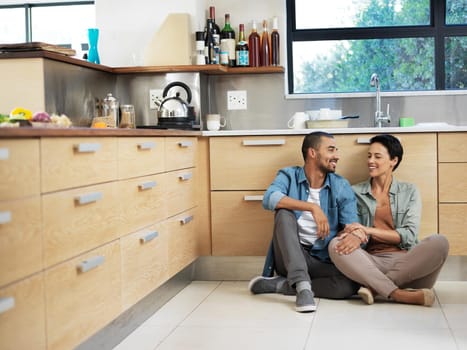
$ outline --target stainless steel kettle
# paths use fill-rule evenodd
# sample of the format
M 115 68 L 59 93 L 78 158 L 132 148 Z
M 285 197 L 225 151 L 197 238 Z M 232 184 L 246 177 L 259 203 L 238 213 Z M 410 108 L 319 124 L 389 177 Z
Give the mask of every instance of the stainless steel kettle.
M 187 117 L 190 113 L 191 109 L 189 105 L 191 101 L 192 97 L 191 89 L 186 84 L 182 82 L 177 81 L 169 84 L 164 88 L 162 97 L 163 99 L 159 106 L 159 109 L 157 114 L 158 118 Z M 186 96 L 186 100 L 181 97 L 181 92 L 175 87 L 181 87 Z

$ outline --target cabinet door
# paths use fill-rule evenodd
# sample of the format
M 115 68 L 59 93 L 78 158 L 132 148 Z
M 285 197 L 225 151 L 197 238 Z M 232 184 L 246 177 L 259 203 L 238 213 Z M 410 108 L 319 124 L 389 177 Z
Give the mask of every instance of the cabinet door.
M 303 158 L 301 152 L 301 145 L 303 140 L 303 136 L 294 136 L 248 137 L 219 137 L 210 139 L 211 175 L 211 190 L 265 190 L 271 183 L 279 169 L 287 166 L 300 165 L 304 164 Z
M 467 203 L 457 203 L 449 204 L 441 203 L 439 206 L 439 219 L 440 233 L 444 234 L 448 239 L 450 244 L 449 255 L 467 255 L 467 237 L 465 233 L 465 230 L 467 226 Z
M 82 253 L 95 247 L 111 241 L 126 233 L 121 223 L 122 217 L 120 210 L 122 206 L 121 199 L 116 183 L 111 182 L 104 184 L 53 193 L 42 196 L 44 244 L 44 262 L 46 267 Z
M 264 256 L 272 238 L 273 226 L 273 212 L 263 209 L 262 204 L 263 192 L 253 191 L 220 191 L 211 193 L 212 236 L 212 255 L 217 256 Z
M 461 133 L 438 133 L 438 142 L 439 162 L 467 162 L 467 135 L 466 131 Z
M 41 138 L 41 170 L 42 192 L 49 192 L 69 188 L 83 186 L 115 180 L 117 176 L 117 145 L 116 138 L 82 138 Z
M 45 271 L 46 309 L 48 349 L 72 349 L 103 327 L 119 315 L 121 311 L 121 270 L 120 245 L 117 240 L 78 257 L 65 262 Z
M 171 277 L 180 271 L 195 260 L 198 256 L 198 238 L 197 234 L 198 230 L 197 210 L 195 208 L 182 213 L 167 219 L 169 238 L 169 251 L 168 255 L 169 263 L 169 277 Z
M 0 286 L 21 278 L 33 273 L 41 270 L 43 266 L 42 257 L 41 205 L 40 196 L 35 196 L 29 198 L 7 201 L 0 201 Z
M 153 225 L 134 233 L 121 238 L 122 264 L 122 301 L 124 310 L 132 306 L 168 279 L 168 234 L 165 222 Z
M 123 179 L 159 173 L 165 171 L 165 145 L 164 138 L 148 137 L 120 137 L 118 140 L 118 178 Z
M 447 202 L 462 202 L 467 203 L 467 179 L 466 175 L 467 171 L 467 162 L 463 163 L 439 163 L 439 201 L 444 203 Z
M 0 199 L 5 200 L 19 198 L 31 195 L 37 195 L 40 193 L 39 140 L 0 140 Z
M 193 137 L 166 137 L 165 141 L 166 143 L 166 170 L 168 171 L 194 167 L 196 166 L 197 138 Z
M 44 283 L 42 274 L 36 274 L 34 276 L 0 289 L 0 349 L 5 350 L 34 349 L 40 350 L 46 348 L 45 321 Z
M 422 238 L 438 231 L 437 210 L 437 204 L 438 200 L 437 191 L 437 143 L 436 134 L 432 133 L 420 133 L 416 134 L 395 134 L 400 140 L 404 148 L 404 152 L 402 161 L 394 175 L 398 180 L 413 183 L 418 187 L 422 197 L 422 205 L 423 209 L 420 232 L 420 237 Z M 340 159 L 337 166 L 337 173 L 345 177 L 353 184 L 368 179 L 367 156 L 369 139 L 374 135 L 363 135 L 339 135 L 335 136 L 340 155 Z

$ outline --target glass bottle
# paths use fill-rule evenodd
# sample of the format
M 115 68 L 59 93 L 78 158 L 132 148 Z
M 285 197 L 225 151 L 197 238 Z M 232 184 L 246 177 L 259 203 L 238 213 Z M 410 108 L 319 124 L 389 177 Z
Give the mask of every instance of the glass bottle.
M 220 36 L 221 43 L 220 64 L 227 65 L 232 67 L 235 66 L 236 56 L 235 52 L 236 48 L 235 33 L 230 23 L 230 14 L 225 14 L 225 23 L 224 27 L 221 31 Z
M 249 48 L 249 66 L 254 67 L 259 67 L 260 65 L 260 43 L 261 39 L 258 33 L 257 32 L 257 26 L 256 21 L 252 21 L 252 28 L 251 33 L 250 33 L 248 42 Z
M 273 20 L 271 36 L 271 65 L 274 66 L 278 66 L 280 61 L 280 36 L 278 30 L 278 21 L 277 17 L 274 17 Z
M 216 63 L 215 52 L 215 47 L 213 34 L 212 32 L 213 24 L 211 19 L 207 19 L 206 33 L 205 37 L 204 50 L 206 64 L 214 64 Z
M 270 39 L 268 29 L 268 24 L 267 20 L 263 20 L 263 31 L 261 37 L 261 49 L 260 54 L 261 66 L 270 66 L 271 62 L 270 61 Z
M 215 8 L 214 6 L 210 6 L 209 11 L 209 18 L 212 22 L 212 34 L 214 41 L 214 46 L 215 60 L 214 64 L 219 64 L 220 60 L 220 29 L 215 20 Z
M 244 24 L 240 24 L 239 27 L 239 40 L 236 46 L 236 65 L 242 67 L 248 67 L 249 65 L 249 61 L 248 44 L 245 40 L 244 28 Z

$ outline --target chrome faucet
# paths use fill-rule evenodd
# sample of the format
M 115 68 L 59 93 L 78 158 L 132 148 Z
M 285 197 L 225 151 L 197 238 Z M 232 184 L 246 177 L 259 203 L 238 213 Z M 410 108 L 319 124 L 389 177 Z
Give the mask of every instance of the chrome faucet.
M 382 122 L 386 120 L 388 124 L 390 123 L 391 119 L 389 112 L 389 103 L 387 106 L 387 110 L 386 117 L 381 109 L 380 81 L 378 76 L 375 72 L 371 75 L 370 82 L 370 86 L 372 86 L 376 87 L 376 109 L 374 123 L 375 127 L 382 127 Z

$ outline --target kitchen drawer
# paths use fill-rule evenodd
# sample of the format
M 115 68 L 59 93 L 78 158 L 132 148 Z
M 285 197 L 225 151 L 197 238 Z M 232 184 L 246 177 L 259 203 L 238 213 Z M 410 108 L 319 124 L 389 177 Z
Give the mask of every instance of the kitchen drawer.
M 39 196 L 36 196 L 23 199 L 8 201 L 0 201 L 0 286 L 4 285 L 33 273 L 39 271 L 43 268 L 42 257 L 41 207 L 41 201 Z
M 122 225 L 121 229 L 126 233 L 130 233 L 167 218 L 168 209 L 166 194 L 168 185 L 167 174 L 157 174 L 159 175 L 147 176 L 118 182 L 118 191 L 120 195 L 120 201 L 122 205 Z
M 0 140 L 0 199 L 5 200 L 40 194 L 40 182 L 39 139 L 24 139 L 22 140 Z
M 118 240 L 65 262 L 45 271 L 46 315 L 48 349 L 72 349 L 118 316 L 121 311 L 121 268 L 120 245 Z
M 461 133 L 439 133 L 438 138 L 438 142 L 439 162 L 467 162 L 467 132 Z
M 424 133 L 420 134 L 399 134 L 394 136 L 399 137 L 404 149 L 403 159 L 399 166 L 393 174 L 399 181 L 409 182 L 415 184 L 419 190 L 422 198 L 422 207 L 423 207 L 420 233 L 420 237 L 424 237 L 437 231 L 438 226 L 437 217 L 437 203 L 438 199 L 437 186 L 438 173 L 437 170 L 437 145 L 435 133 Z M 367 158 L 369 143 L 369 139 L 375 135 L 361 134 L 355 135 L 336 135 L 335 137 L 340 157 L 337 167 L 337 173 L 348 179 L 351 184 L 354 184 L 366 180 L 368 176 Z
M 217 256 L 265 256 L 272 237 L 274 216 L 272 211 L 265 210 L 262 206 L 262 202 L 263 192 L 253 191 L 222 191 L 211 193 L 212 238 L 212 255 Z
M 193 137 L 166 137 L 165 141 L 166 143 L 166 170 L 168 171 L 187 168 L 194 167 L 196 166 L 197 146 L 197 138 Z
M 191 209 L 178 215 L 170 218 L 167 221 L 169 237 L 169 248 L 168 252 L 169 266 L 169 277 L 171 277 L 180 271 L 195 260 L 198 256 L 198 239 L 197 235 L 198 229 L 197 209 Z
M 172 216 L 194 207 L 197 205 L 196 191 L 197 181 L 196 183 L 197 173 L 196 168 L 190 168 L 182 170 L 169 172 L 166 174 L 167 178 L 167 204 L 168 216 Z
M 210 139 L 211 181 L 211 190 L 265 190 L 271 183 L 280 168 L 296 165 L 303 165 L 303 158 L 301 152 L 302 136 L 272 136 L 270 137 L 219 137 Z
M 116 138 L 83 138 L 41 138 L 41 168 L 42 192 L 47 192 L 105 182 L 116 179 L 117 175 L 117 143 Z
M 46 349 L 45 316 L 44 287 L 43 274 L 37 274 L 33 276 L 4 288 L 0 289 L 0 349 L 5 350 L 36 349 L 38 350 Z
M 439 211 L 440 233 L 446 235 L 449 241 L 450 245 L 449 255 L 467 255 L 467 236 L 465 233 L 465 229 L 467 226 L 467 203 L 462 204 L 439 204 Z
M 467 179 L 466 175 L 467 169 L 467 163 L 439 163 L 439 202 L 467 202 Z
M 159 173 L 163 172 L 165 169 L 165 142 L 163 137 L 157 137 L 120 137 L 118 140 L 118 178 L 123 179 Z
M 121 209 L 126 204 L 121 202 L 121 197 L 118 191 L 118 186 L 114 182 L 105 184 L 58 192 L 42 196 L 44 244 L 44 263 L 47 267 L 117 238 L 126 233 L 121 225 L 122 219 Z
M 121 238 L 122 274 L 122 302 L 124 310 L 132 306 L 168 279 L 168 234 L 165 222 L 148 227 L 132 234 Z

